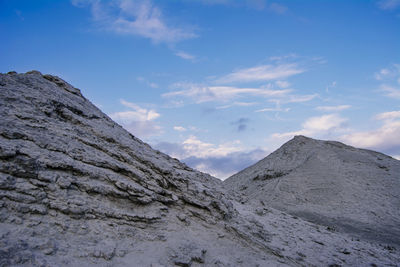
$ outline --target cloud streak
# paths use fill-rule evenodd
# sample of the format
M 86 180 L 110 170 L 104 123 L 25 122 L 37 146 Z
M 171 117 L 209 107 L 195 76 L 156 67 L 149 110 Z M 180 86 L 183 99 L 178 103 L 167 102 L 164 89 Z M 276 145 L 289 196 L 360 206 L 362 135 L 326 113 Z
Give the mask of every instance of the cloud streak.
M 382 84 L 380 87 L 380 91 L 384 93 L 387 96 L 391 98 L 393 98 L 400 99 L 400 89 L 396 88 L 396 87 L 385 84 Z
M 172 128 L 176 131 L 183 132 L 187 131 L 187 129 L 181 126 L 175 126 Z
M 175 55 L 183 59 L 188 60 L 195 60 L 196 58 L 195 56 L 188 53 L 181 51 L 179 51 L 175 53 Z
M 349 105 L 339 105 L 337 106 L 319 106 L 315 108 L 315 109 L 319 111 L 330 112 L 336 112 L 346 110 L 352 107 Z
M 243 88 L 228 86 L 210 86 L 197 84 L 187 83 L 178 83 L 172 86 L 178 88 L 184 88 L 184 89 L 163 94 L 162 96 L 166 98 L 183 97 L 189 98 L 193 99 L 196 103 L 201 103 L 215 101 L 224 102 L 241 97 L 246 96 L 271 97 L 282 97 L 287 95 L 292 91 L 289 89 L 273 90 L 269 89 L 255 88 Z
M 400 64 L 393 64 L 387 68 L 384 68 L 379 71 L 374 75 L 376 80 L 381 82 L 380 86 L 379 87 L 379 91 L 383 92 L 386 96 L 391 98 L 400 99 Z
M 255 82 L 259 82 L 275 80 L 287 78 L 291 76 L 305 72 L 305 70 L 294 63 L 287 63 L 289 64 L 269 65 L 262 65 L 250 68 L 240 69 L 224 76 L 216 80 L 217 83 L 236 83 Z
M 160 9 L 148 0 L 135 1 L 125 0 L 116 1 L 116 0 L 105 2 L 98 0 L 73 0 L 72 4 L 78 7 L 82 7 L 89 6 L 91 11 L 92 18 L 97 24 L 100 29 L 103 29 L 120 34 L 124 34 L 138 36 L 150 39 L 155 43 L 175 43 L 183 40 L 197 37 L 197 35 L 192 31 L 178 27 L 171 26 L 167 24 Z

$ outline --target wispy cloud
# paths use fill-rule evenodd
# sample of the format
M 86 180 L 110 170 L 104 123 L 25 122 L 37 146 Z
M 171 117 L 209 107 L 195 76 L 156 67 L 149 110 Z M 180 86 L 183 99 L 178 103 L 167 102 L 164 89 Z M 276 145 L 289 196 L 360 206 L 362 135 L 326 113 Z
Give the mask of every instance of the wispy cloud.
M 172 128 L 176 131 L 183 132 L 187 131 L 187 129 L 181 126 L 175 126 Z
M 381 0 L 377 2 L 378 7 L 383 10 L 394 10 L 400 7 L 400 0 Z
M 154 110 L 151 110 L 143 108 L 142 108 L 138 105 L 134 103 L 128 102 L 122 99 L 121 98 L 120 103 L 124 106 L 129 108 L 132 109 L 128 111 L 118 112 L 111 114 L 110 117 L 116 120 L 128 122 L 131 121 L 150 121 L 155 119 L 159 117 L 161 115 Z
M 333 81 L 330 85 L 326 86 L 325 90 L 326 92 L 330 92 L 330 90 L 336 87 L 337 83 L 336 81 Z
M 334 132 L 342 132 L 348 119 L 342 117 L 337 114 L 327 114 L 327 115 L 312 117 L 306 120 L 302 125 L 302 129 L 297 131 L 281 133 L 274 133 L 271 137 L 275 139 L 285 139 L 290 138 L 296 135 L 304 135 L 314 137 L 325 136 L 333 133 Z
M 288 98 L 283 98 L 278 101 L 281 103 L 298 103 L 307 102 L 312 100 L 318 96 L 318 94 L 312 94 L 310 95 L 289 95 Z
M 383 81 L 387 80 L 398 79 L 400 75 L 400 64 L 392 64 L 392 65 L 386 68 L 383 68 L 376 72 L 374 76 L 376 80 Z M 400 81 L 397 82 L 400 83 Z
M 266 0 L 243 0 L 239 1 L 235 0 L 191 0 L 189 1 L 195 2 L 199 2 L 203 4 L 210 5 L 223 5 L 231 7 L 243 8 L 244 7 L 252 9 L 261 10 L 263 10 L 266 6 Z
M 125 34 L 139 36 L 149 39 L 156 43 L 175 43 L 187 39 L 193 38 L 197 36 L 193 31 L 176 26 L 167 25 L 160 9 L 148 0 L 133 1 L 129 0 L 115 0 L 111 1 L 91 0 L 72 0 L 72 4 L 78 7 L 90 6 L 90 8 L 93 19 L 101 29 L 108 30 L 120 34 Z
M 400 111 L 392 111 L 388 112 L 381 113 L 375 116 L 374 119 L 382 121 L 382 126 L 375 130 L 355 132 L 350 134 L 344 135 L 341 138 L 343 141 L 355 146 L 360 147 L 374 149 L 381 151 L 400 153 Z
M 179 51 L 175 53 L 175 55 L 183 59 L 188 60 L 194 60 L 197 58 L 193 55 L 182 51 Z
M 300 56 L 294 53 L 291 53 L 289 54 L 277 56 L 273 56 L 269 57 L 269 60 L 272 61 L 279 63 L 286 62 L 289 60 L 298 59 Z
M 378 71 L 374 76 L 376 80 L 381 82 L 379 89 L 382 92 L 387 96 L 393 98 L 400 99 L 400 64 L 393 64 L 387 68 L 384 68 Z
M 283 61 L 291 60 L 298 56 L 290 55 L 273 59 L 276 63 L 269 65 L 264 65 L 246 69 L 242 69 L 221 77 L 213 77 L 208 79 L 208 83 L 201 84 L 197 83 L 179 82 L 171 85 L 170 87 L 173 91 L 162 94 L 162 97 L 168 98 L 172 101 L 180 100 L 180 107 L 184 104 L 182 100 L 184 98 L 189 100 L 193 103 L 199 104 L 207 102 L 223 102 L 221 103 L 232 102 L 215 108 L 218 109 L 224 109 L 236 106 L 250 106 L 258 104 L 260 97 L 269 102 L 275 103 L 278 108 L 273 111 L 286 111 L 290 109 L 286 108 L 280 108 L 282 104 L 309 102 L 319 96 L 317 94 L 308 94 L 304 95 L 298 94 L 293 94 L 294 89 L 288 88 L 292 85 L 286 80 L 282 79 L 305 71 L 304 69 L 299 68 L 297 63 L 283 63 Z M 240 83 L 246 81 L 263 81 L 265 80 L 276 80 L 263 85 L 254 87 L 244 87 L 229 85 L 232 83 Z M 238 101 L 239 97 L 243 100 Z
M 380 120 L 389 121 L 397 119 L 400 119 L 400 111 L 390 111 L 392 112 L 387 112 L 381 113 L 375 116 L 375 119 Z
M 284 109 L 277 107 L 279 108 L 265 108 L 254 111 L 257 112 L 286 112 L 290 111 L 290 108 L 286 108 Z
M 287 78 L 291 76 L 305 72 L 305 69 L 301 68 L 295 63 L 287 63 L 289 64 L 266 65 L 262 65 L 250 68 L 240 69 L 224 76 L 216 80 L 217 83 L 234 83 L 255 82 L 275 80 Z
M 274 83 L 280 88 L 286 88 L 290 87 L 291 84 L 287 81 L 281 81 L 279 80 Z
M 279 90 L 275 90 L 258 88 L 242 88 L 227 86 L 211 86 L 188 83 L 177 83 L 172 86 L 175 88 L 184 88 L 184 89 L 163 94 L 162 96 L 167 98 L 178 97 L 184 97 L 193 99 L 196 103 L 200 103 L 213 101 L 217 101 L 224 102 L 243 96 L 275 97 L 282 97 L 287 95 L 292 91 L 288 89 Z
M 143 108 L 138 105 L 134 103 L 129 102 L 122 99 L 120 102 L 122 105 L 129 109 L 125 111 L 117 112 L 110 114 L 110 117 L 114 120 L 122 124 L 122 126 L 135 135 L 141 137 L 141 138 L 153 135 L 157 135 L 161 133 L 162 128 L 153 121 L 161 116 L 159 113 L 152 109 Z
M 137 77 L 137 80 L 144 83 L 148 86 L 152 88 L 157 88 L 160 86 L 157 83 L 148 81 L 148 80 L 143 77 Z
M 400 88 L 398 88 L 385 84 L 384 84 L 380 86 L 380 90 L 387 96 L 393 98 L 395 98 L 400 99 Z
M 238 102 L 236 101 L 230 104 L 216 107 L 216 109 L 225 109 L 238 106 L 241 107 L 246 107 L 253 106 L 259 104 L 256 102 Z
M 351 108 L 351 105 L 339 105 L 335 106 L 319 106 L 315 108 L 315 109 L 319 111 L 330 112 L 336 112 L 345 110 Z

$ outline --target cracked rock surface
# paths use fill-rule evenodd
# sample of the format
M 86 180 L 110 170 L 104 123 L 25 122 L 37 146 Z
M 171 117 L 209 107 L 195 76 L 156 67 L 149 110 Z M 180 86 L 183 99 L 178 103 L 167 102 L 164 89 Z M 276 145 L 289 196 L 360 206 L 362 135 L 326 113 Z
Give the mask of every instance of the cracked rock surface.
M 266 201 L 259 199 L 250 205 L 244 201 L 240 202 L 224 188 L 224 183 L 215 178 L 192 169 L 175 159 L 153 149 L 115 123 L 84 97 L 79 90 L 57 77 L 34 71 L 23 74 L 12 73 L 0 74 L 0 266 L 283 266 L 349 266 L 360 265 L 367 266 L 371 264 L 396 266 L 400 259 L 399 253 L 395 246 L 382 245 L 368 240 L 356 240 L 345 233 L 330 231 L 319 225 L 298 218 L 276 209 Z M 267 175 L 284 176 L 291 168 Z M 257 181 L 265 181 L 262 176 Z

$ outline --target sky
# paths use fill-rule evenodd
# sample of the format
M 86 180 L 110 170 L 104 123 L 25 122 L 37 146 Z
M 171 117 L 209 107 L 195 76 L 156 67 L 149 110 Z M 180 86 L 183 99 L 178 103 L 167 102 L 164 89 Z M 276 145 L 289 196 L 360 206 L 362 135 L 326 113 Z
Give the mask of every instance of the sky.
M 38 70 L 43 73 L 57 75 L 82 91 L 83 95 L 124 128 L 153 147 L 181 160 L 196 169 L 224 179 L 263 158 L 297 134 L 319 139 L 340 141 L 353 146 L 379 151 L 400 159 L 400 0 L 271 1 L 267 0 L 173 0 L 166 1 L 134 0 L 58 0 L 0 0 L 0 72 Z

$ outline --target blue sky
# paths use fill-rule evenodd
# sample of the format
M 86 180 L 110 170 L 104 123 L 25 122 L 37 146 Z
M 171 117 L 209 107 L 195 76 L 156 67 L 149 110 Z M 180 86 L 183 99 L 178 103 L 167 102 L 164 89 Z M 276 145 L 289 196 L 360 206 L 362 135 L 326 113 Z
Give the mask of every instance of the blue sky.
M 126 129 L 158 149 L 182 160 L 193 167 L 223 179 L 263 158 L 295 135 L 301 134 L 315 138 L 338 140 L 351 145 L 376 150 L 400 158 L 400 0 L 326 1 L 204 0 L 138 1 L 119 0 L 103 1 L 99 0 L 45 1 L 0 0 L 0 31 L 2 38 L 0 45 L 0 72 L 37 70 L 59 76 L 81 90 L 85 96 Z

